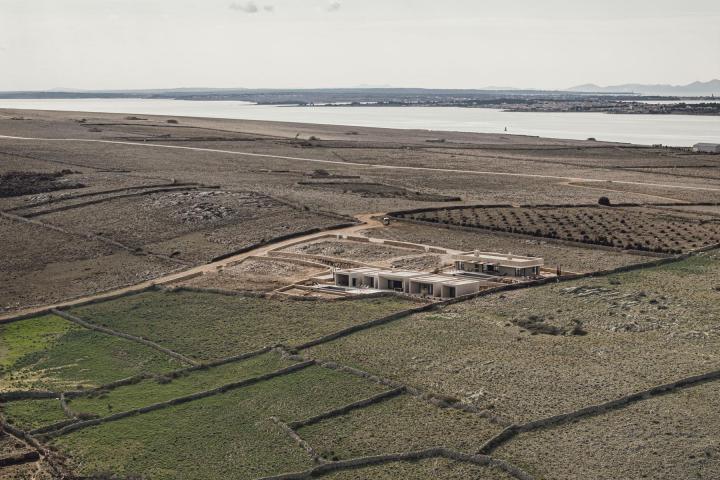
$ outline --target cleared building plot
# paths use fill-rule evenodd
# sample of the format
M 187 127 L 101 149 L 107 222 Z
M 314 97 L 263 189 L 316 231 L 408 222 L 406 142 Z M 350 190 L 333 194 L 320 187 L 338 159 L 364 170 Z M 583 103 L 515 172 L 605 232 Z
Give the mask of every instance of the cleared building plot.
M 365 242 L 342 240 L 324 239 L 315 242 L 305 243 L 286 248 L 280 251 L 310 255 L 316 255 L 328 257 L 341 258 L 355 261 L 377 263 L 419 253 L 418 251 L 409 249 Z
M 394 240 L 445 246 L 462 251 L 470 251 L 476 249 L 493 252 L 510 253 L 543 258 L 546 266 L 554 270 L 559 266 L 563 271 L 586 272 L 614 268 L 625 265 L 649 261 L 646 257 L 623 251 L 597 249 L 592 246 L 561 244 L 548 239 L 536 238 L 527 238 L 483 230 L 469 231 L 443 228 L 433 225 L 424 225 L 401 222 L 393 222 L 389 227 L 378 229 L 368 229 L 363 233 L 372 237 Z
M 214 288 L 243 291 L 269 292 L 296 282 L 300 282 L 329 271 L 327 267 L 317 264 L 300 260 L 263 257 L 251 257 L 238 264 L 225 267 L 217 272 L 208 273 L 181 283 L 179 285 L 202 288 Z

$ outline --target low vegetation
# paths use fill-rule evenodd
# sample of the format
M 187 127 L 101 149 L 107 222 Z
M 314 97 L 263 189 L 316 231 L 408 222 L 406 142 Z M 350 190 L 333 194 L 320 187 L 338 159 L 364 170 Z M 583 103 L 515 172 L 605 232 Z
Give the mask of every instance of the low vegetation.
M 312 466 L 311 458 L 268 418 L 275 415 L 285 418 L 305 418 L 376 393 L 380 387 L 360 379 L 319 367 L 311 367 L 301 371 L 251 386 L 200 400 L 80 430 L 54 439 L 53 445 L 70 454 L 80 474 L 87 475 L 103 471 L 111 471 L 120 475 L 138 474 L 151 479 L 198 479 L 253 478 L 289 471 L 303 470 Z
M 232 356 L 279 343 L 298 344 L 352 325 L 364 322 L 415 306 L 413 302 L 392 297 L 332 302 L 297 301 L 183 291 L 169 292 L 152 291 L 108 302 L 72 309 L 73 313 L 88 321 L 156 341 L 168 348 L 201 360 L 208 360 Z
M 8 422 L 16 427 L 27 431 L 56 423 L 67 419 L 67 418 L 60 405 L 59 399 L 33 399 L 31 400 L 20 400 L 8 402 L 2 405 L 2 412 Z
M 96 386 L 141 373 L 169 371 L 180 366 L 177 361 L 151 348 L 128 340 L 86 329 L 53 315 L 48 315 L 20 321 L 0 326 L 2 347 L 7 354 L 3 355 L 4 371 L 2 377 L 1 390 L 28 389 L 56 389 L 63 390 Z
M 494 455 L 520 465 L 535 478 L 549 478 L 563 480 L 582 478 L 599 478 L 601 472 L 603 478 L 720 478 L 720 447 L 717 442 L 717 433 L 720 429 L 720 422 L 716 413 L 720 407 L 720 391 L 717 384 L 705 384 L 634 404 L 623 409 L 552 428 L 521 434 L 511 442 L 497 450 Z
M 588 206 L 584 207 L 516 207 L 443 209 L 404 215 L 408 218 L 422 221 L 542 237 L 627 249 L 649 251 L 660 253 L 677 253 L 720 242 L 720 223 L 716 218 L 679 212 L 662 213 L 648 209 L 617 207 Z
M 159 374 L 153 378 L 134 384 L 103 391 L 95 391 L 87 395 L 71 398 L 68 402 L 71 409 L 76 412 L 101 416 L 117 413 L 211 389 L 280 369 L 292 363 L 284 360 L 277 354 L 271 353 L 245 360 L 179 374 Z
M 331 460 L 342 460 L 356 457 L 424 449 L 443 446 L 465 452 L 478 450 L 482 443 L 503 429 L 480 416 L 453 409 L 441 409 L 417 398 L 405 394 L 364 408 L 299 429 L 298 433 L 315 448 L 320 455 Z
M 512 480 L 513 477 L 497 469 L 443 459 L 430 459 L 412 462 L 398 462 L 356 469 L 350 469 L 332 473 L 321 478 L 329 480 L 365 480 L 369 479 L 378 480 L 419 479 L 456 480 L 474 478 L 485 480 Z
M 354 366 L 429 390 L 457 397 L 520 423 L 614 399 L 635 391 L 715 369 L 720 365 L 720 330 L 717 325 L 718 291 L 706 281 L 720 273 L 720 258 L 707 254 L 661 267 L 594 279 L 586 279 L 491 295 L 445 308 L 440 313 L 425 313 L 406 318 L 313 348 L 310 352 L 318 357 Z M 557 330 L 563 330 L 564 335 L 547 335 Z M 584 334 L 570 334 L 579 327 Z

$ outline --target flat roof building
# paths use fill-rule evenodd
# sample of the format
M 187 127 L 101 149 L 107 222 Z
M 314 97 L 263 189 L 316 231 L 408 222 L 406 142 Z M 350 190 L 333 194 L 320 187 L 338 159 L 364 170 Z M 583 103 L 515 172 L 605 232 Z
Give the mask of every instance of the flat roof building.
M 447 275 L 431 274 L 424 272 L 401 270 L 387 270 L 365 267 L 342 270 L 336 270 L 333 274 L 336 286 L 351 288 L 366 288 L 441 298 L 452 298 L 478 292 L 481 286 L 488 286 L 493 284 L 479 279 L 465 278 Z
M 698 143 L 693 146 L 693 152 L 704 153 L 716 153 L 714 154 L 720 153 L 720 143 Z
M 410 293 L 423 296 L 427 296 L 443 298 L 453 298 L 478 292 L 481 284 L 486 283 L 479 280 L 449 276 L 447 275 L 432 274 L 410 278 Z
M 369 267 L 360 267 L 334 271 L 333 274 L 335 285 L 340 286 L 357 288 L 362 287 L 377 288 L 377 273 L 382 269 Z
M 544 259 L 537 257 L 533 257 L 487 252 L 473 251 L 451 256 L 455 266 L 459 272 L 478 273 L 518 277 L 533 277 L 540 275 L 540 269 L 544 264 Z

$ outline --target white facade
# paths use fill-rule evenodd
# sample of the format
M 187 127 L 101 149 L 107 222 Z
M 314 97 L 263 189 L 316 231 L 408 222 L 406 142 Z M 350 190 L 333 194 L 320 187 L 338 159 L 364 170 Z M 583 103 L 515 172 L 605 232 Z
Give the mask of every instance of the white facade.
M 700 153 L 716 153 L 714 154 L 720 153 L 720 143 L 698 143 L 693 146 L 693 151 Z
M 541 267 L 544 265 L 544 259 L 537 257 L 531 257 L 508 254 L 502 254 L 487 252 L 474 251 L 452 256 L 456 269 L 461 272 L 478 273 L 516 277 L 534 277 L 539 275 Z
M 432 274 L 415 277 L 410 280 L 410 293 L 423 296 L 428 296 L 442 298 L 453 298 L 478 292 L 480 287 L 483 282 L 477 280 L 467 279 L 444 275 L 438 275 Z
M 397 270 L 385 270 L 367 267 L 342 270 L 336 270 L 333 274 L 336 286 L 340 287 L 373 289 L 440 298 L 452 298 L 478 292 L 481 286 L 489 285 L 488 282 L 478 279 L 463 278 L 446 275 L 429 274 L 424 272 Z

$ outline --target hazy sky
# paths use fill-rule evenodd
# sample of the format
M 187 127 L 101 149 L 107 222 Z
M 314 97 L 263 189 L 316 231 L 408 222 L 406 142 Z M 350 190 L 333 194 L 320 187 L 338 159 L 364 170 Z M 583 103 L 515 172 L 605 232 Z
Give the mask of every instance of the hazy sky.
M 385 85 L 415 87 L 476 88 L 495 86 L 562 88 L 584 83 L 686 83 L 720 77 L 720 0 L 295 0 L 0 0 L 0 90 L 47 89 L 61 87 L 93 89 L 175 87 L 339 87 L 366 85 Z

